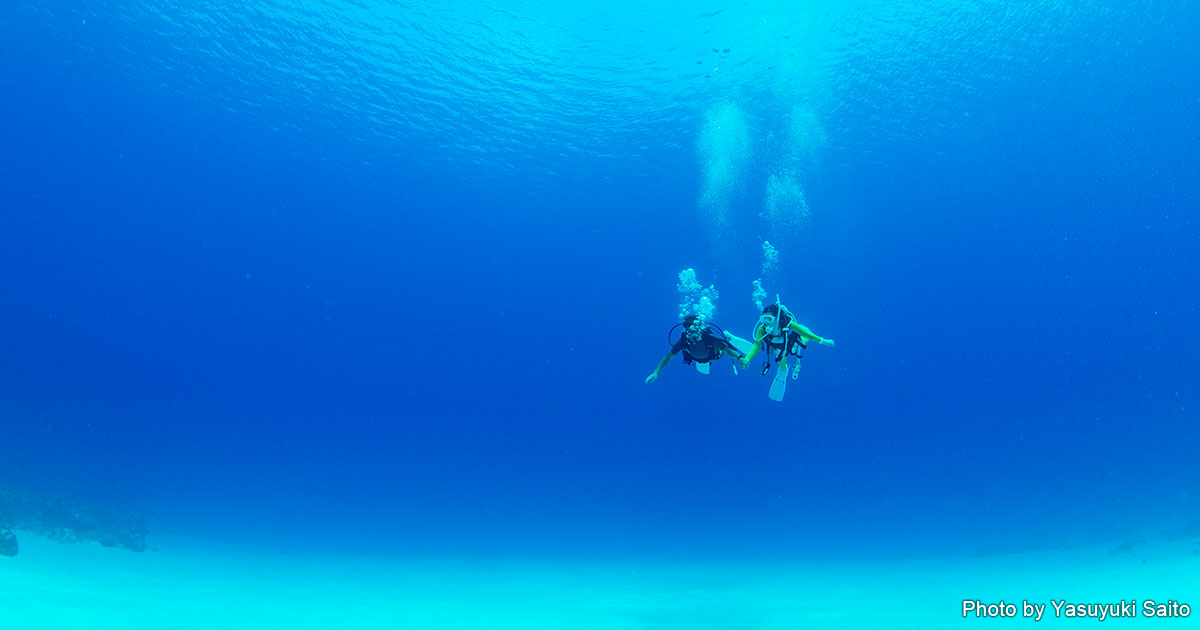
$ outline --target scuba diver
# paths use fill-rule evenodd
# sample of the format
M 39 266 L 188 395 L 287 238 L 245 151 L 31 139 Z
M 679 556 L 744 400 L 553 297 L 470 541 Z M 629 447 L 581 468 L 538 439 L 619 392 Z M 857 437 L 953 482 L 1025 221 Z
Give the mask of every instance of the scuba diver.
M 785 391 L 788 368 L 788 357 L 795 357 L 796 361 L 791 374 L 793 381 L 799 377 L 801 351 L 807 348 L 805 341 L 815 341 L 822 345 L 835 346 L 835 341 L 818 335 L 805 326 L 796 322 L 794 317 L 780 301 L 777 295 L 777 303 L 764 308 L 754 331 L 754 344 L 740 360 L 741 367 L 745 368 L 764 346 L 767 350 L 767 360 L 763 363 L 762 374 L 767 374 L 773 358 L 778 365 L 777 372 L 768 397 L 781 402 Z
M 734 368 L 736 374 L 738 359 L 744 360 L 746 353 L 752 346 L 751 342 L 727 332 L 712 324 L 705 324 L 703 320 L 695 315 L 684 317 L 683 322 L 672 327 L 668 334 L 668 341 L 672 346 L 653 371 L 645 380 L 647 384 L 655 382 L 660 372 L 676 354 L 682 351 L 685 364 L 696 364 L 697 370 L 704 374 L 709 374 L 709 364 L 718 360 L 728 352 L 735 363 Z M 675 330 L 683 328 L 678 340 L 672 340 Z

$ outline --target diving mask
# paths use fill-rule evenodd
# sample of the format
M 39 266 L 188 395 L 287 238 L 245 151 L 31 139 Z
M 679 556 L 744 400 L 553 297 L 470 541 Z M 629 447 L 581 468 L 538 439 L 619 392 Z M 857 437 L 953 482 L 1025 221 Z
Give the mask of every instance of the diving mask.
M 763 314 L 759 320 L 759 324 L 767 334 L 774 333 L 776 330 L 777 319 L 775 316 L 768 314 Z

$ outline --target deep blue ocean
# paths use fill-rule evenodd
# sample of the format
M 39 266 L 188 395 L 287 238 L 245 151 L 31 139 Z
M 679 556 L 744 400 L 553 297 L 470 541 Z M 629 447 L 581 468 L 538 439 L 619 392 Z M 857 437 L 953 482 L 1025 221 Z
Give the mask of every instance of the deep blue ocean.
M 316 1 L 213 2 L 16 0 L 0 8 L 0 484 L 145 513 L 150 531 L 263 544 L 410 553 L 714 558 L 992 553 L 1114 538 L 1200 522 L 1200 378 L 1200 158 L 1200 8 L 1183 1 L 644 3 L 608 4 Z M 771 377 L 717 363 L 706 377 L 675 358 L 654 384 L 644 384 L 680 315 L 679 273 L 687 269 L 718 291 L 716 324 L 746 338 L 760 314 L 751 297 L 754 279 L 836 347 L 811 346 L 782 403 L 767 399 Z M 775 268 L 764 273 L 763 241 L 779 251 Z

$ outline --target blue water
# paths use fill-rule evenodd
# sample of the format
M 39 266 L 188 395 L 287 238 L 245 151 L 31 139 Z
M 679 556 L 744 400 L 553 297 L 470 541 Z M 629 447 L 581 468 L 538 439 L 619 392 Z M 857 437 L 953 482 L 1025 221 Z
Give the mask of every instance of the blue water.
M 1200 58 L 1200 10 L 1186 2 L 998 2 L 656 3 L 568 9 L 537 3 L 376 3 L 347 0 L 245 3 L 20 1 L 0 10 L 0 484 L 142 511 L 152 531 L 278 545 L 455 555 L 787 557 L 981 553 L 1101 540 L 1200 520 L 1198 385 Z M 717 323 L 746 337 L 759 314 L 750 297 L 767 239 L 780 251 L 778 270 L 763 282 L 806 324 L 838 345 L 811 348 L 783 403 L 767 400 L 768 378 L 720 364 L 706 377 L 676 361 L 646 386 L 678 314 L 677 274 L 688 267 L 719 290 Z

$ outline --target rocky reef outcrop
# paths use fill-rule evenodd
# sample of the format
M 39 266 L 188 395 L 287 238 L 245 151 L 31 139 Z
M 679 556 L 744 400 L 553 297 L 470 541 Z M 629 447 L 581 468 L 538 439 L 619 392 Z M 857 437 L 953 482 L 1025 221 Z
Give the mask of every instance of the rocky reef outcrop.
M 11 557 L 17 555 L 19 547 L 17 539 L 15 535 L 12 531 L 6 528 L 0 527 L 0 556 L 7 556 Z
M 11 529 L 27 530 L 41 534 L 52 540 L 63 542 L 97 542 L 104 546 L 139 551 L 146 550 L 145 537 L 147 533 L 144 518 L 112 508 L 92 505 L 66 496 L 45 496 L 0 487 L 0 532 L 8 531 L 12 539 L 13 553 L 4 555 L 15 555 L 17 547 L 16 538 L 11 533 Z M 0 533 L 0 554 L 4 550 L 3 534 Z

